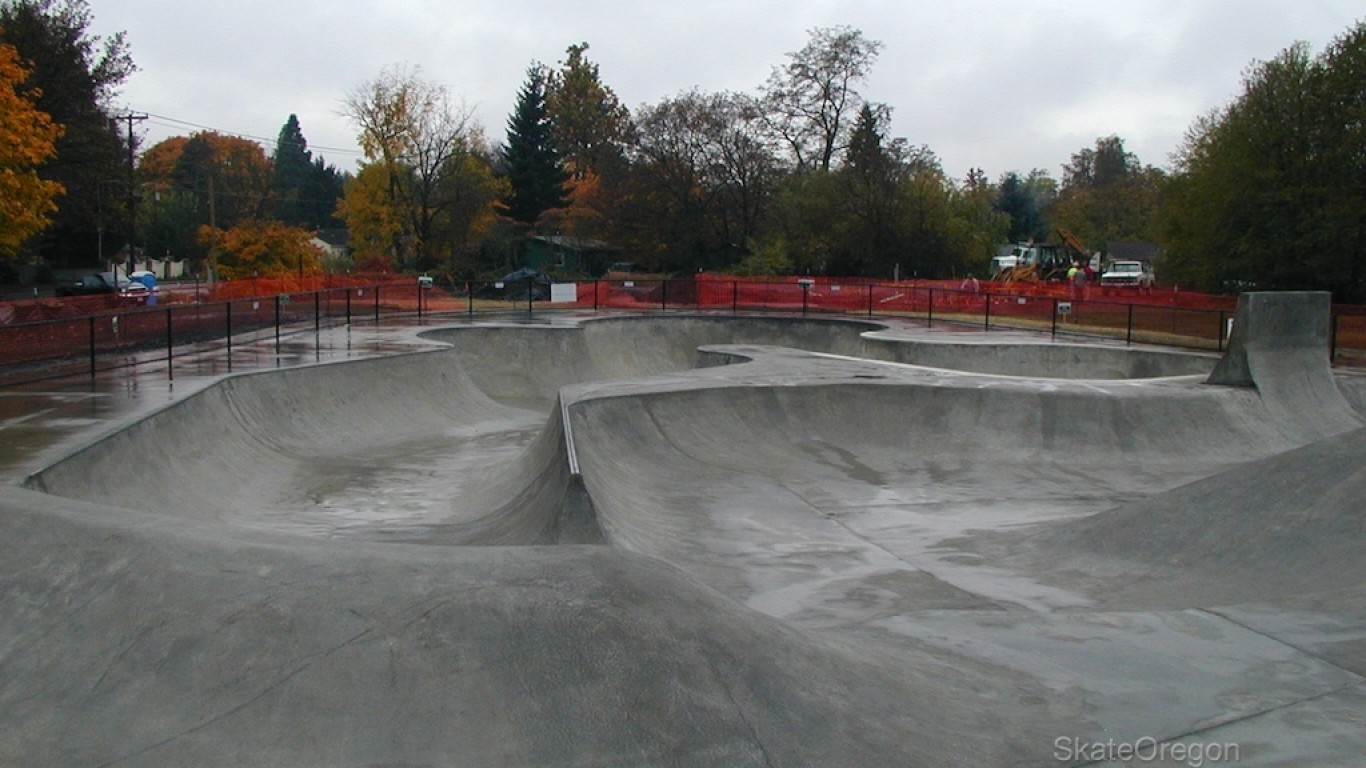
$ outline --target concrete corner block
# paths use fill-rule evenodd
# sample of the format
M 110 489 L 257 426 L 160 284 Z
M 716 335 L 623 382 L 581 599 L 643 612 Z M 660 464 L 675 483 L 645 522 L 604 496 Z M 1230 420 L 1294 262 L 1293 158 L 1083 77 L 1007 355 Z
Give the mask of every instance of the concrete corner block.
M 1330 366 L 1328 357 L 1331 302 L 1331 294 L 1326 292 L 1289 291 L 1244 293 L 1239 298 L 1233 329 L 1226 352 L 1209 377 L 1206 383 L 1232 386 L 1257 387 L 1259 378 L 1276 373 L 1276 367 L 1265 365 L 1267 355 L 1297 358 L 1297 365 L 1321 359 L 1325 374 Z

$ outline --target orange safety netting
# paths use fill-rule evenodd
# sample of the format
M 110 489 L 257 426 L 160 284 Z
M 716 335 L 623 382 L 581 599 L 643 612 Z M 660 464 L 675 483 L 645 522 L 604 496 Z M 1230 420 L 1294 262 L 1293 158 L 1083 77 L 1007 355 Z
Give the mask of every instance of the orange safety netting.
M 874 281 L 862 278 L 801 277 L 737 277 L 701 274 L 679 279 L 596 280 L 556 287 L 549 295 L 526 298 L 531 287 L 488 282 L 422 286 L 416 279 L 381 276 L 309 276 L 221 281 L 212 286 L 180 282 L 158 286 L 157 307 L 130 306 L 113 296 L 26 299 L 0 303 L 0 365 L 93 357 L 114 351 L 165 350 L 173 343 L 265 333 L 287 325 L 335 323 L 397 315 L 552 309 L 682 310 L 912 316 L 932 323 L 946 321 L 991 328 L 1019 328 L 1155 342 L 1216 350 L 1225 344 L 1237 298 L 1160 287 L 1151 289 L 1078 286 L 1062 283 L 1004 283 L 945 280 Z M 1335 361 L 1366 365 L 1366 307 L 1337 305 L 1333 308 L 1332 341 Z

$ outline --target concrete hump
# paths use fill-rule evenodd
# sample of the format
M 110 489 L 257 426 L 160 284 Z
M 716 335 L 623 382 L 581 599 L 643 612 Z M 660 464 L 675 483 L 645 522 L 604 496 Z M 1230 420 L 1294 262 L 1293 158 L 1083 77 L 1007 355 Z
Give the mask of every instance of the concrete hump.
M 1361 500 L 1366 494 L 1366 429 L 1359 429 L 1260 459 L 1190 484 L 1059 526 L 1036 536 L 1040 563 L 1059 572 L 1059 580 L 1075 580 L 1082 572 L 1095 575 L 1086 590 L 1110 609 L 1174 608 L 1292 599 L 1294 595 L 1350 588 L 1366 582 L 1366 561 L 1360 555 L 1366 540 Z

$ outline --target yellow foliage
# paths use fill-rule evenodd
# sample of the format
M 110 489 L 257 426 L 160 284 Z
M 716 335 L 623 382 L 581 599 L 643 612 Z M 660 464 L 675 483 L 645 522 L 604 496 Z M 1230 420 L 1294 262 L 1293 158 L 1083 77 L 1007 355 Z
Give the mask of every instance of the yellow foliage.
M 7 44 L 0 44 L 0 256 L 12 255 L 25 240 L 40 231 L 50 223 L 49 215 L 56 210 L 54 198 L 65 191 L 59 183 L 39 178 L 37 168 L 56 154 L 55 143 L 65 129 L 33 105 L 35 94 L 18 90 L 31 72 L 21 65 L 16 48 Z
M 400 210 L 390 201 L 390 168 L 381 162 L 363 165 L 356 177 L 348 183 L 343 198 L 338 202 L 337 215 L 346 222 L 351 246 L 359 258 L 378 255 L 391 256 L 391 250 L 402 229 Z

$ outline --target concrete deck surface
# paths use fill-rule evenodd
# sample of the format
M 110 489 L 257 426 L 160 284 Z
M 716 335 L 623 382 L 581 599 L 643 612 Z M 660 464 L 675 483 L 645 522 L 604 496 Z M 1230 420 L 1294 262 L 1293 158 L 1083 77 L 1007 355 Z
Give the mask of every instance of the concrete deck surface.
M 1317 295 L 1246 297 L 1225 359 L 1146 348 L 1052 342 L 1026 334 L 931 332 L 908 323 L 700 316 L 559 316 L 552 324 L 482 323 L 333 332 L 278 368 L 260 346 L 228 376 L 212 361 L 187 361 L 172 383 L 152 372 L 0 393 L 0 468 L 14 482 L 0 489 L 0 708 L 0 763 L 30 765 L 1091 765 L 1138 747 L 1133 764 L 1319 765 L 1359 765 L 1366 748 L 1365 438 L 1360 381 L 1329 371 Z

